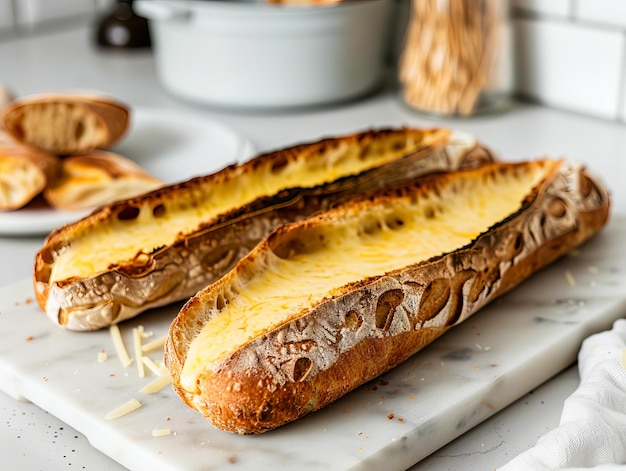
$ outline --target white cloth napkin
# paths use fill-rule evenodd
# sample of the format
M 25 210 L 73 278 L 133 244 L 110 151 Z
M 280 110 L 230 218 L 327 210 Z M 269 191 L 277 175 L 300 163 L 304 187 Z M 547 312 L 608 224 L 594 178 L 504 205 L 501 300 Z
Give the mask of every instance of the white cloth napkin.
M 581 381 L 579 386 L 570 397 L 565 400 L 559 426 L 540 438 L 534 447 L 521 454 L 497 470 L 500 471 L 532 471 L 593 469 L 593 471 L 626 470 L 626 318 L 615 321 L 611 330 L 592 335 L 584 341 L 578 356 L 578 365 Z

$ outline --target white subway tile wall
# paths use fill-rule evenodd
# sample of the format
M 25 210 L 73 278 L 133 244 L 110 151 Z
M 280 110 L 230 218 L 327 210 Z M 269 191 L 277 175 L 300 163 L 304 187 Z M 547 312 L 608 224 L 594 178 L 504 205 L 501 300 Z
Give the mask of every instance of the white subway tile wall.
M 521 19 L 516 21 L 517 45 L 517 90 L 522 94 L 533 98 L 551 106 L 570 109 L 574 111 L 616 120 L 619 114 L 620 78 L 623 72 L 622 62 L 624 55 L 624 34 L 619 31 L 585 28 L 566 22 L 557 22 L 526 20 Z
M 552 15 L 562 17 L 568 17 L 571 12 L 571 0 L 511 0 L 511 4 L 515 9 L 535 14 L 548 15 Z
M 576 18 L 582 21 L 587 21 L 607 26 L 612 25 L 622 29 L 626 29 L 626 1 L 622 0 L 577 0 L 574 14 Z
M 517 90 L 520 96 L 550 106 L 612 120 L 617 119 L 626 122 L 626 0 L 510 0 L 513 8 L 515 29 Z M 13 32 L 23 34 L 44 25 L 63 24 L 57 20 L 88 21 L 95 13 L 107 10 L 116 0 L 0 0 L 0 40 Z M 397 34 L 392 37 L 392 57 L 396 57 L 402 40 L 401 28 L 406 24 L 410 0 L 395 0 L 396 7 Z
M 513 0 L 516 35 L 517 92 L 521 95 L 546 105 L 607 119 L 626 121 L 626 0 Z

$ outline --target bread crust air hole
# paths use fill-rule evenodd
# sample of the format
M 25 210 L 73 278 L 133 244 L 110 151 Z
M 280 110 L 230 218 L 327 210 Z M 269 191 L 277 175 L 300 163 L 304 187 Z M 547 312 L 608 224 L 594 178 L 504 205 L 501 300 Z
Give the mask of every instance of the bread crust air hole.
M 285 236 L 281 236 L 282 240 L 278 241 L 276 237 L 268 241 L 270 248 L 275 255 L 280 258 L 286 260 L 292 259 L 300 255 L 311 254 L 323 249 L 327 242 L 327 236 L 323 230 L 318 230 L 314 229 L 307 232 L 307 238 L 300 237 L 300 231 L 293 231 Z
M 387 291 L 379 297 L 376 308 L 376 327 L 384 331 L 388 331 L 391 325 L 395 311 L 400 305 L 404 299 L 404 295 L 401 289 L 395 289 L 393 290 Z
M 463 291 L 463 287 L 467 281 L 471 279 L 475 274 L 475 270 L 465 270 L 457 272 L 452 280 L 452 286 L 450 304 L 448 318 L 446 325 L 454 325 L 460 318 L 463 311 L 464 302 Z
M 405 148 L 405 142 L 403 141 L 394 141 L 392 144 L 392 149 L 395 151 L 399 151 Z
M 502 243 L 495 247 L 494 254 L 503 261 L 508 262 L 512 262 L 515 258 L 522 250 L 524 245 L 523 236 L 519 231 L 511 231 L 503 238 Z M 488 270 L 488 265 L 484 270 Z
M 155 218 L 160 218 L 165 216 L 167 211 L 166 212 L 166 208 L 164 204 L 159 204 L 152 209 L 152 213 Z
M 278 173 L 284 169 L 289 163 L 289 159 L 285 155 L 281 155 L 277 158 L 271 164 L 271 171 L 274 173 Z
M 547 209 L 549 215 L 555 218 L 561 218 L 566 215 L 567 210 L 566 203 L 562 199 L 558 198 L 554 198 L 550 203 Z
M 445 306 L 447 304 L 450 297 L 450 283 L 448 279 L 442 278 L 438 278 L 429 283 L 424 291 L 419 308 L 419 317 L 422 322 L 430 320 L 436 316 Z
M 579 184 L 581 189 L 581 193 L 585 199 L 590 197 L 593 193 L 600 194 L 600 193 L 595 184 L 589 177 L 584 170 L 581 170 L 579 176 Z
M 21 141 L 23 140 L 25 135 L 24 133 L 24 129 L 22 126 L 18 125 L 14 125 L 11 130 L 14 137 L 19 138 L 17 139 Z
M 360 234 L 372 236 L 381 231 L 383 227 L 381 222 L 376 218 L 366 218 L 361 221 L 360 227 Z
M 226 295 L 222 294 L 221 294 L 216 298 L 216 302 L 215 306 L 217 310 L 222 310 L 228 305 L 230 300 L 229 299 Z
M 363 322 L 362 316 L 354 310 L 351 310 L 345 314 L 345 320 L 344 324 L 346 328 L 353 331 L 357 331 L 359 329 Z
M 404 219 L 399 215 L 391 214 L 386 217 L 385 222 L 386 226 L 390 229 L 393 230 L 397 230 L 403 227 L 404 225 Z
M 45 265 L 46 264 L 51 264 L 54 262 L 55 258 L 55 253 L 53 248 L 51 247 L 45 247 L 47 248 L 41 250 L 40 252 L 41 254 L 41 258 Z
M 140 213 L 140 209 L 134 206 L 126 205 L 118 212 L 117 216 L 118 220 L 123 221 L 130 221 L 136 219 Z
M 371 146 L 370 148 L 370 144 L 365 144 L 362 148 L 359 153 L 359 159 L 362 160 L 366 160 L 367 157 L 370 152 Z
M 83 123 L 79 121 L 79 122 L 76 123 L 75 131 L 74 132 L 74 136 L 76 140 L 80 141 L 85 132 L 85 128 Z
M 238 251 L 235 247 L 229 246 L 224 247 L 218 247 L 208 253 L 202 258 L 201 263 L 202 267 L 206 270 L 218 272 L 225 271 L 230 267 L 233 267 L 236 263 L 238 259 Z
M 305 357 L 301 357 L 294 361 L 293 372 L 292 376 L 294 382 L 300 382 L 306 379 L 306 378 L 312 369 L 313 363 L 309 358 Z

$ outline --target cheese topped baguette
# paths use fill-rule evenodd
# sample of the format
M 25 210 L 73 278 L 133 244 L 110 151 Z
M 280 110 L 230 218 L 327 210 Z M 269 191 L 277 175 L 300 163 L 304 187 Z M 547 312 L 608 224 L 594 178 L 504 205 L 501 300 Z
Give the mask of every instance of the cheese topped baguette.
M 185 403 L 202 413 L 217 428 L 242 434 L 262 433 L 322 408 L 353 389 L 392 368 L 497 297 L 510 290 L 527 277 L 592 236 L 608 221 L 609 193 L 583 167 L 563 161 L 546 159 L 532 162 L 489 164 L 479 168 L 424 177 L 416 182 L 364 198 L 356 198 L 323 213 L 276 229 L 221 279 L 197 293 L 184 306 L 170 327 L 165 356 L 175 389 Z
M 260 240 L 276 226 L 327 208 L 350 196 L 398 183 L 419 175 L 476 165 L 493 160 L 493 155 L 471 137 L 443 129 L 426 130 L 409 128 L 365 132 L 299 145 L 259 156 L 243 164 L 230 166 L 214 174 L 197 178 L 103 207 L 82 220 L 52 232 L 36 256 L 34 279 L 37 300 L 52 321 L 72 330 L 93 330 L 130 318 L 147 309 L 187 298 L 225 273 Z
M 61 160 L 59 175 L 45 188 L 44 195 L 47 202 L 54 208 L 65 210 L 91 209 L 121 199 L 125 199 L 154 190 L 164 185 L 162 181 L 147 172 L 134 162 L 118 154 L 108 151 L 96 150 L 86 154 L 66 157 Z
M 7 132 L 20 142 L 36 147 L 46 152 L 57 155 L 80 154 L 100 148 L 107 148 L 119 141 L 126 133 L 129 127 L 130 110 L 128 106 L 107 96 L 84 94 L 56 93 L 48 93 L 28 96 L 11 101 L 2 111 L 0 116 Z

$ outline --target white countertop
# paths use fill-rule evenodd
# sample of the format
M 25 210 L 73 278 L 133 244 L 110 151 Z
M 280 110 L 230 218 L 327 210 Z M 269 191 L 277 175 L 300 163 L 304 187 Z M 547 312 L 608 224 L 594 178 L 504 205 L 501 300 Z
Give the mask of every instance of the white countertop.
M 427 126 L 448 125 L 471 132 L 505 158 L 511 160 L 542 156 L 565 157 L 584 162 L 605 181 L 612 193 L 614 214 L 626 215 L 626 190 L 623 185 L 626 174 L 626 128 L 624 124 L 609 122 L 527 104 L 518 104 L 506 113 L 463 120 L 431 120 L 408 111 L 386 90 L 358 101 L 326 108 L 266 113 L 208 109 L 180 101 L 163 90 L 157 80 L 152 55 L 148 52 L 102 52 L 92 48 L 89 29 L 77 29 L 0 41 L 0 81 L 20 96 L 37 92 L 84 89 L 103 91 L 138 107 L 189 110 L 225 123 L 249 138 L 259 152 L 371 127 L 408 125 Z M 413 470 L 493 469 L 534 444 L 537 438 L 558 424 L 563 401 L 578 385 L 578 373 L 574 366 L 416 465 Z M 125 469 L 93 448 L 83 436 L 33 404 L 19 402 L 0 392 L 0 418 L 5 427 L 0 427 L 0 456 L 15 469 L 95 469 L 115 470 Z M 0 286 L 31 277 L 33 256 L 43 242 L 41 237 L 0 237 Z

